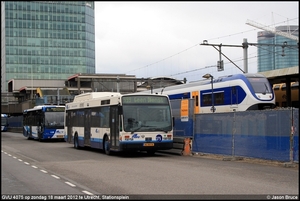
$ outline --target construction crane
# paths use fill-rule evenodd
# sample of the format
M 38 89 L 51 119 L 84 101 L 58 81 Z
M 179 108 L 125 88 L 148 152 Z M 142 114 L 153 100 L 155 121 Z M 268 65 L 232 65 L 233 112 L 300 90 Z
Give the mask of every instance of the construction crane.
M 263 30 L 271 32 L 275 34 L 283 36 L 290 39 L 295 40 L 298 42 L 298 36 L 295 36 L 289 33 L 280 31 L 281 30 L 277 30 L 270 27 L 265 26 L 256 22 L 249 20 L 247 20 L 246 24 Z

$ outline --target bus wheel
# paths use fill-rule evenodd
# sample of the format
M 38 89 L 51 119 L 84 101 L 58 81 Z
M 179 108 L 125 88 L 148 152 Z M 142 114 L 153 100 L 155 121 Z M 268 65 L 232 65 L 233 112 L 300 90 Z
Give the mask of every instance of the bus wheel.
M 75 134 L 74 139 L 74 148 L 79 149 L 78 136 L 79 135 Z
M 108 137 L 106 135 L 104 142 L 104 150 L 105 154 L 110 155 L 110 145 Z

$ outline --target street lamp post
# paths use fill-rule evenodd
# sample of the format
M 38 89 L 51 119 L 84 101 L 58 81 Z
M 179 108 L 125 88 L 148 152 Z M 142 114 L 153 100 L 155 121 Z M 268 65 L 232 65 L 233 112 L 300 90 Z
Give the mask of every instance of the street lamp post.
M 215 110 L 214 103 L 214 99 L 213 84 L 213 76 L 210 74 L 206 74 L 201 77 L 208 79 L 209 78 L 211 78 L 211 87 L 212 93 L 211 100 L 212 104 L 211 111 L 214 113 L 216 109 Z

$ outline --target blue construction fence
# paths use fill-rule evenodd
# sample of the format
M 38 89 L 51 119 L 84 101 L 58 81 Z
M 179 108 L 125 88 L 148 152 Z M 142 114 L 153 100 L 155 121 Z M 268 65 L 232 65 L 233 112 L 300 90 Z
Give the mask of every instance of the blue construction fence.
M 237 112 L 200 114 L 194 114 L 192 107 L 190 107 L 188 119 L 182 119 L 180 111 L 181 100 L 171 100 L 173 115 L 175 118 L 174 137 L 188 137 L 192 138 L 191 149 L 193 153 L 200 153 L 215 154 L 236 157 L 246 157 L 253 158 L 286 162 L 299 162 L 299 108 L 283 108 L 271 110 L 264 110 Z M 193 100 L 188 104 L 193 107 Z

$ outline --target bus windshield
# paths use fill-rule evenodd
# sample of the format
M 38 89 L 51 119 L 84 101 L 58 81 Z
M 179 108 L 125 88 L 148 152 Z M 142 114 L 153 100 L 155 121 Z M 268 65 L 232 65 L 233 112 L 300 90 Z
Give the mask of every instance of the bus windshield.
M 7 117 L 1 117 L 1 126 L 7 126 L 8 122 L 8 121 Z
M 64 128 L 64 112 L 45 112 L 45 127 L 49 128 L 53 127 L 58 128 Z
M 8 116 L 5 114 L 1 114 L 1 131 L 7 131 L 8 127 Z
M 123 104 L 124 131 L 129 132 L 134 132 L 139 131 L 143 132 L 152 131 L 162 131 L 167 132 L 172 130 L 172 123 L 171 112 L 169 106 L 170 105 L 149 104 L 131 105 Z

